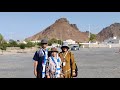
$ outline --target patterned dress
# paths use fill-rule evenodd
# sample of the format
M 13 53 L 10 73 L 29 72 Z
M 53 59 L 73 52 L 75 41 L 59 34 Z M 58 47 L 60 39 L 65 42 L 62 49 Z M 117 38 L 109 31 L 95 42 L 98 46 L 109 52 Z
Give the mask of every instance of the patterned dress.
M 62 63 L 60 58 L 59 57 L 57 58 L 53 57 L 49 57 L 48 61 L 46 65 L 46 75 L 49 75 L 51 79 L 52 78 L 60 78 L 61 72 L 62 72 L 61 69 L 62 71 L 61 66 Z

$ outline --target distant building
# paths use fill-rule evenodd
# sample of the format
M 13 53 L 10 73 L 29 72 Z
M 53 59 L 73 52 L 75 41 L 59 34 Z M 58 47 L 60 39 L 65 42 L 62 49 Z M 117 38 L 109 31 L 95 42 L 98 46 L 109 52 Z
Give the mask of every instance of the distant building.
M 76 42 L 71 39 L 69 39 L 64 41 L 63 42 L 63 43 L 72 44 L 76 44 Z
M 25 41 L 21 41 L 21 43 L 27 44 L 27 42 Z
M 61 44 L 54 43 L 53 42 L 52 47 L 59 47 L 60 45 Z
M 33 43 L 37 43 L 42 42 L 40 40 L 37 40 L 33 41 L 29 41 Z
M 109 37 L 111 38 L 104 40 L 103 44 L 104 43 L 109 44 L 120 44 L 120 38 L 119 38 L 116 36 L 112 37 Z

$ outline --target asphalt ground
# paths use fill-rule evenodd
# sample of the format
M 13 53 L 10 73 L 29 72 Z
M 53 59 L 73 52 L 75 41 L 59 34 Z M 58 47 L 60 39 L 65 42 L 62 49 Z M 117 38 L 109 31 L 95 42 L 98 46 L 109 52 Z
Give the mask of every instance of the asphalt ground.
M 80 48 L 80 50 L 76 51 L 71 51 L 74 53 L 75 59 L 77 63 L 78 67 L 78 77 L 76 78 L 120 78 L 120 53 L 118 53 L 118 48 Z M 33 73 L 33 62 L 32 58 L 34 54 L 35 53 L 20 53 L 16 54 L 12 54 L 4 55 L 0 55 L 0 78 L 35 78 L 34 74 Z

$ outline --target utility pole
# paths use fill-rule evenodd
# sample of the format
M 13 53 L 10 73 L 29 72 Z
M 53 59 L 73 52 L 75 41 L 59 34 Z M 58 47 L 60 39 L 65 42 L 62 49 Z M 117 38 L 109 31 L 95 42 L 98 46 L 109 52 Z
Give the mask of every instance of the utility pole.
M 61 47 L 62 45 L 62 29 L 61 31 Z
M 89 48 L 90 46 L 90 23 L 89 26 L 89 37 L 88 35 L 89 39 Z

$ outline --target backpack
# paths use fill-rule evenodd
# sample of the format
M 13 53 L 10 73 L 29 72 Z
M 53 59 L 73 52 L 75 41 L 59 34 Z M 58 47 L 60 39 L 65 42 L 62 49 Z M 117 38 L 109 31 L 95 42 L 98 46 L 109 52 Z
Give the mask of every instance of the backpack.
M 75 63 L 75 67 L 76 65 L 75 71 L 76 75 L 72 77 L 77 77 L 78 75 L 78 68 L 76 62 Z
M 78 75 L 78 68 L 75 60 L 75 71 L 76 75 L 74 76 L 72 76 L 72 73 L 71 74 L 72 77 L 77 77 Z M 72 65 L 71 58 L 70 60 L 71 72 L 72 72 Z M 70 54 L 71 56 L 71 53 Z

